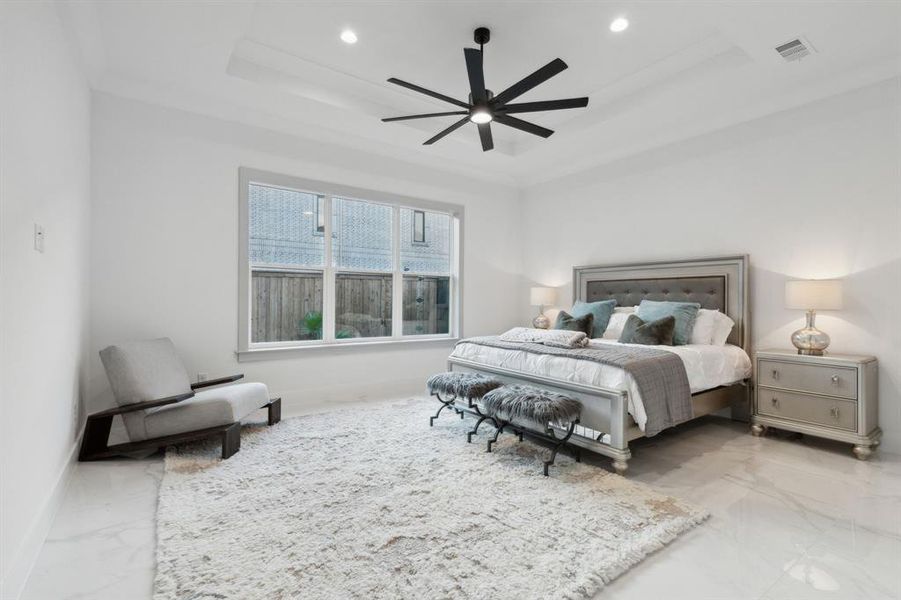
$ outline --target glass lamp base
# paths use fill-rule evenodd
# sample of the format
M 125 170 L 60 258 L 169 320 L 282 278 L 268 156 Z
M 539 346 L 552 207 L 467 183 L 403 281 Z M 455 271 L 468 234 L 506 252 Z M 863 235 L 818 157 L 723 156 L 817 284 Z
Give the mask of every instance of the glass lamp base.
M 826 333 L 814 328 L 814 329 L 805 328 L 794 332 L 791 337 L 792 344 L 798 349 L 798 354 L 819 356 L 823 355 L 830 342 L 830 338 Z
M 548 329 L 550 325 L 549 319 L 543 314 L 540 314 L 534 318 L 532 324 L 534 328 L 541 329 Z

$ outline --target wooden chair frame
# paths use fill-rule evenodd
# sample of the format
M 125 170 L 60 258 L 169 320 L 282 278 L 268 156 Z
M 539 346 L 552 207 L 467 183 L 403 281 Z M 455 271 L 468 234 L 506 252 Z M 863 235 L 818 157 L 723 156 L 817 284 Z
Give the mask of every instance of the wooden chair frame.
M 109 436 L 113 418 L 117 415 L 177 403 L 195 396 L 194 390 L 234 382 L 244 378 L 243 373 L 191 384 L 192 391 L 170 397 L 141 402 L 113 408 L 92 414 L 88 416 L 79 454 L 79 461 L 95 461 L 149 449 L 156 449 L 179 443 L 220 436 L 222 446 L 222 459 L 228 459 L 240 449 L 240 436 L 241 422 L 235 422 L 208 428 L 133 442 L 109 445 Z M 268 409 L 268 425 L 273 425 L 281 420 L 281 398 L 273 398 L 261 407 Z

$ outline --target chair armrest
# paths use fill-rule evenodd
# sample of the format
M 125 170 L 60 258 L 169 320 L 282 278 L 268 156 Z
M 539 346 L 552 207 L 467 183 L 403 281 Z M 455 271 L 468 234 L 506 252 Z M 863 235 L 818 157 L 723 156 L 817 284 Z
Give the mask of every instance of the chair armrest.
M 99 417 L 110 416 L 172 404 L 194 397 L 193 391 L 184 393 L 164 398 L 141 402 L 115 407 L 96 413 L 91 414 L 90 417 Z
M 194 390 L 201 388 L 234 382 L 243 378 L 244 374 L 233 375 L 191 384 L 191 388 Z

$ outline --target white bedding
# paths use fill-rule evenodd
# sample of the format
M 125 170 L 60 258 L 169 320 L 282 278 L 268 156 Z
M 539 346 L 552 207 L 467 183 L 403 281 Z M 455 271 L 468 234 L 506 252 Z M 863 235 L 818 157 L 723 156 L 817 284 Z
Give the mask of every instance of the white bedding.
M 480 363 L 568 381 L 614 389 L 629 390 L 629 413 L 643 432 L 647 419 L 640 394 L 632 377 L 620 368 L 584 360 L 465 343 L 457 344 L 452 356 Z M 688 344 L 679 346 L 648 346 L 676 353 L 683 360 L 692 393 L 734 383 L 750 376 L 751 372 L 751 360 L 743 349 L 729 344 L 721 346 Z M 620 343 L 613 340 L 592 339 L 590 345 Z

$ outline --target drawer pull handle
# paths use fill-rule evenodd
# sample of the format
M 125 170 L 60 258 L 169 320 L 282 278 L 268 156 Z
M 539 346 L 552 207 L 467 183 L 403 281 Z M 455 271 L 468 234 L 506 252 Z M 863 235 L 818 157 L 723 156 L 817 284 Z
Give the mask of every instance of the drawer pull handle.
M 841 378 L 837 375 L 833 375 L 831 378 L 831 381 L 833 385 L 839 385 L 840 379 Z
M 775 380 L 779 380 L 779 371 L 775 369 L 773 369 L 772 372 L 772 378 Z
M 830 415 L 835 419 L 839 419 L 839 408 L 837 407 L 832 407 L 830 411 Z
M 778 407 L 778 399 L 775 397 L 774 396 L 771 400 L 772 406 L 774 407 Z

